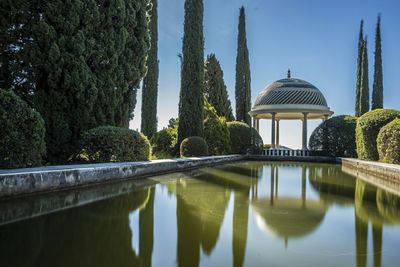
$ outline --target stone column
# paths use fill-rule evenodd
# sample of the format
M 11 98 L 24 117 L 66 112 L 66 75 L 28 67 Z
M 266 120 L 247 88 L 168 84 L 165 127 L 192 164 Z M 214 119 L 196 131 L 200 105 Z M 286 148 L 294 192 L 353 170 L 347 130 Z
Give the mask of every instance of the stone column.
M 276 122 L 276 146 L 279 147 L 280 143 L 280 139 L 279 141 L 280 135 L 280 128 L 279 124 L 280 120 L 278 119 Z
M 302 122 L 302 149 L 305 150 L 307 149 L 307 114 L 309 113 L 303 113 L 303 117 L 304 115 Z
M 275 117 L 276 113 L 270 113 L 272 114 L 271 125 L 271 145 L 272 149 L 275 149 Z
M 259 125 L 260 119 L 256 119 L 256 129 L 258 133 L 259 131 Z
M 252 127 L 255 128 L 256 128 L 256 118 L 255 117 L 251 117 L 252 119 Z

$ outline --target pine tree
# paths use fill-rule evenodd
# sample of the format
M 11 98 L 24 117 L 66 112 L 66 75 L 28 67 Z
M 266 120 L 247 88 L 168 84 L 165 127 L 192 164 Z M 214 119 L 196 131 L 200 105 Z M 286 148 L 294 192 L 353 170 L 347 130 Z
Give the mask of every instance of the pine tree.
M 238 121 L 242 121 L 250 125 L 251 121 L 250 115 L 248 113 L 251 108 L 251 85 L 249 54 L 247 46 L 246 34 L 245 19 L 245 10 L 243 6 L 240 9 L 239 23 L 238 28 L 238 42 L 236 64 L 236 79 L 235 88 L 236 110 L 236 118 Z
M 358 55 L 357 59 L 356 82 L 356 90 L 355 109 L 355 116 L 360 116 L 360 100 L 361 82 L 362 76 L 361 72 L 362 66 L 362 54 L 364 41 L 363 30 L 363 20 L 361 20 L 360 24 L 360 28 L 358 44 Z
M 216 111 L 218 116 L 223 116 L 229 121 L 234 121 L 231 104 L 226 87 L 223 76 L 223 72 L 221 68 L 220 64 L 214 54 L 210 54 L 207 58 L 205 65 L 205 69 L 204 92 L 206 97 L 209 103 L 214 107 Z
M 360 100 L 360 116 L 369 111 L 369 87 L 368 66 L 368 59 L 367 42 L 367 38 L 365 38 L 362 51 L 362 66 L 361 73 L 362 79 L 361 79 Z
M 375 51 L 374 74 L 374 78 L 372 98 L 372 110 L 380 108 L 383 108 L 383 78 L 382 61 L 381 38 L 381 34 L 380 25 L 381 18 L 379 14 L 378 16 L 376 28 L 375 45 Z
M 184 32 L 182 54 L 181 58 L 182 62 L 181 67 L 181 83 L 179 107 L 179 116 L 178 139 L 179 144 L 186 138 L 192 136 L 203 136 L 203 96 L 204 86 L 203 82 L 204 78 L 204 50 L 203 27 L 203 0 L 185 0 Z
M 158 0 L 152 0 L 152 8 L 149 15 L 151 20 L 150 25 L 151 43 L 149 53 L 147 60 L 147 72 L 146 76 L 143 81 L 142 96 L 141 123 L 141 130 L 145 135 L 150 137 L 157 132 L 157 104 L 158 82 L 158 77 L 159 69 L 157 52 L 158 48 L 158 25 L 157 4 Z

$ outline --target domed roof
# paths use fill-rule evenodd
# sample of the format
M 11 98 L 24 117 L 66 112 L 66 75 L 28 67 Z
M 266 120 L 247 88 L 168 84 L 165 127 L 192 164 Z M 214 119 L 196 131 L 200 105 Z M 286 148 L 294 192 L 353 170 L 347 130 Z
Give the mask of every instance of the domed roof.
M 259 94 L 255 102 L 254 106 L 265 105 L 288 104 L 301 104 L 314 105 L 327 106 L 327 103 L 322 93 L 313 85 L 303 80 L 291 78 L 287 78 L 276 81 L 270 85 Z
M 259 118 L 271 118 L 272 114 L 275 114 L 275 119 L 302 119 L 306 112 L 309 119 L 326 118 L 332 115 L 334 113 L 328 107 L 326 99 L 318 88 L 306 81 L 295 78 L 291 78 L 289 69 L 287 78 L 278 80 L 267 86 L 264 90 L 260 92 L 251 111 L 249 113 L 252 117 Z

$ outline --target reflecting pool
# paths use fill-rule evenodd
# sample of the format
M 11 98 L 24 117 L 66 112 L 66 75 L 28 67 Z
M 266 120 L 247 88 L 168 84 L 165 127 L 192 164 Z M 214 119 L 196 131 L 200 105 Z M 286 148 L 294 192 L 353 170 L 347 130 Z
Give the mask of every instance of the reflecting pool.
M 343 172 L 339 165 L 259 162 L 241 162 L 210 168 L 205 168 L 189 172 L 170 174 L 139 181 L 134 181 L 8 201 L 0 203 L 0 266 L 158 266 L 162 267 L 175 266 L 183 267 L 194 266 L 354 266 L 400 266 L 400 197 Z

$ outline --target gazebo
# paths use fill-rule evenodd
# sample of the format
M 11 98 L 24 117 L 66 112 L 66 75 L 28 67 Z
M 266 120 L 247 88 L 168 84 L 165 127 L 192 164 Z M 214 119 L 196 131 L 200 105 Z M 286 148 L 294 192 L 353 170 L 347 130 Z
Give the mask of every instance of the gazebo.
M 252 118 L 253 123 L 253 127 L 259 131 L 259 123 L 260 119 L 271 119 L 271 149 L 279 149 L 279 124 L 280 120 L 302 120 L 302 150 L 307 151 L 307 121 L 310 119 L 320 119 L 325 120 L 330 117 L 333 113 L 328 106 L 325 98 L 319 89 L 310 83 L 300 79 L 295 78 L 291 78 L 290 70 L 288 70 L 287 78 L 276 81 L 271 84 L 259 93 L 254 105 L 249 113 Z

